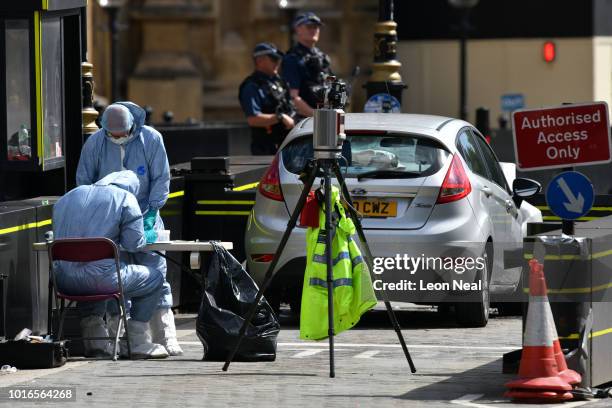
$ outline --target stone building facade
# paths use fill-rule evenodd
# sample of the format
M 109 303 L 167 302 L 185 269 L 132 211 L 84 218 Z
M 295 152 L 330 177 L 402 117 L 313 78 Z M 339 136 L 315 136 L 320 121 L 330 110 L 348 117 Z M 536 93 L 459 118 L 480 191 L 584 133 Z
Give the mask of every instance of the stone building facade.
M 324 20 L 319 46 L 331 56 L 334 72 L 348 80 L 355 66 L 361 66 L 361 74 L 354 79 L 351 106 L 360 111 L 365 101 L 365 93 L 362 86 L 368 78 L 373 52 L 373 34 L 378 4 L 377 0 L 297 0 L 293 1 L 263 0 L 128 0 L 118 14 L 121 25 L 120 50 L 120 80 L 123 98 L 154 108 L 153 121 L 160 122 L 164 111 L 172 111 L 176 122 L 192 120 L 243 120 L 237 97 L 239 82 L 252 71 L 251 50 L 256 43 L 263 41 L 275 42 L 282 50 L 289 47 L 289 22 L 294 13 L 304 10 L 313 10 Z M 97 95 L 108 98 L 110 94 L 110 43 L 106 12 L 95 2 L 90 2 L 88 20 L 88 58 L 94 65 Z

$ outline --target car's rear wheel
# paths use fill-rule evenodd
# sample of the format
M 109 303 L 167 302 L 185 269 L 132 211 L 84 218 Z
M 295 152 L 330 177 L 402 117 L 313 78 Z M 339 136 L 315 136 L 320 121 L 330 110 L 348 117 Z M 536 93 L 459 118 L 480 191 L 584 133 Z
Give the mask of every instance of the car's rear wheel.
M 280 312 L 281 299 L 282 295 L 279 287 L 273 284 L 266 289 L 263 295 L 264 298 L 272 308 L 276 315 L 278 316 Z M 243 263 L 243 267 L 249 276 L 254 277 L 250 273 L 248 268 L 248 264 Z
M 456 319 L 459 324 L 464 327 L 483 327 L 487 325 L 489 316 L 490 306 L 489 281 L 492 265 L 493 256 L 489 256 L 488 252 L 484 252 L 483 256 L 485 260 L 485 267 L 479 271 L 478 278 L 482 283 L 482 290 L 480 293 L 480 299 L 476 302 L 460 302 L 455 305 Z
M 299 318 L 301 311 L 302 287 L 294 286 L 289 289 L 289 304 L 291 312 L 293 316 Z
M 281 298 L 281 294 L 276 288 L 272 288 L 265 291 L 264 296 L 265 299 L 272 308 L 277 316 L 278 316 L 280 312 Z
M 522 272 L 521 277 L 513 294 L 509 295 L 511 297 L 511 301 L 507 302 L 503 302 L 493 303 L 493 307 L 497 307 L 499 316 L 522 316 L 526 309 L 525 310 L 526 305 L 522 300 L 524 286 Z

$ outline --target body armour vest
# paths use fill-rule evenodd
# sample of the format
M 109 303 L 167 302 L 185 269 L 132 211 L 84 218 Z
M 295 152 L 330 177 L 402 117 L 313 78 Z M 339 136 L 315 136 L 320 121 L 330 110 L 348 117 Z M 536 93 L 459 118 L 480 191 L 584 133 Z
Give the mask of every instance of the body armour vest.
M 330 60 L 328 56 L 316 47 L 310 49 L 300 44 L 295 44 L 288 52 L 288 54 L 293 54 L 297 56 L 299 60 L 303 62 L 306 72 L 306 77 L 302 79 L 299 91 L 300 97 L 305 101 L 313 108 L 316 108 L 320 101 L 321 96 L 321 92 L 324 87 L 326 77 L 333 74 L 330 67 Z

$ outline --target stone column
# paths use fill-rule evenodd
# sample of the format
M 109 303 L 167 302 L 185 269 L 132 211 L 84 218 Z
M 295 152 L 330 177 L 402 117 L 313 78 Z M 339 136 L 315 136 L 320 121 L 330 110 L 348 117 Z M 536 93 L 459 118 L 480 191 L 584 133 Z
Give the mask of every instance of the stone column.
M 173 111 L 175 122 L 184 122 L 189 118 L 202 120 L 202 77 L 196 63 L 199 52 L 195 47 L 201 47 L 206 45 L 195 43 L 191 40 L 190 32 L 193 28 L 205 23 L 210 14 L 210 9 L 215 2 L 187 0 L 145 0 L 142 6 L 130 12 L 130 18 L 142 26 L 142 53 L 139 57 L 134 71 L 128 81 L 128 99 L 142 106 L 148 105 L 153 108 L 152 123 L 161 122 L 164 111 Z

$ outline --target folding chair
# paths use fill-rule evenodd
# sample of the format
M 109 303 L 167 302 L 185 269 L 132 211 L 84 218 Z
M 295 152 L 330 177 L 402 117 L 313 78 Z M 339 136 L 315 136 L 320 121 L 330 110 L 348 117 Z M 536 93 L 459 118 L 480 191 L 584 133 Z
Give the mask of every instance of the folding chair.
M 99 238 L 75 238 L 59 239 L 48 243 L 49 266 L 57 305 L 59 300 L 60 306 L 60 321 L 56 340 L 61 340 L 62 338 L 64 320 L 67 309 L 75 302 L 89 302 L 113 299 L 117 302 L 120 312 L 115 337 L 79 337 L 84 340 L 101 340 L 105 339 L 114 340 L 113 355 L 113 360 L 116 360 L 122 322 L 125 328 L 125 336 L 120 338 L 127 340 L 128 358 L 132 358 L 128 332 L 127 320 L 120 271 L 119 250 L 113 241 L 107 238 L 101 237 Z M 101 293 L 81 295 L 77 294 L 64 294 L 60 292 L 55 280 L 54 261 L 85 262 L 91 262 L 103 259 L 114 259 L 118 281 L 118 290 L 111 293 Z M 67 299 L 68 304 L 64 305 Z

